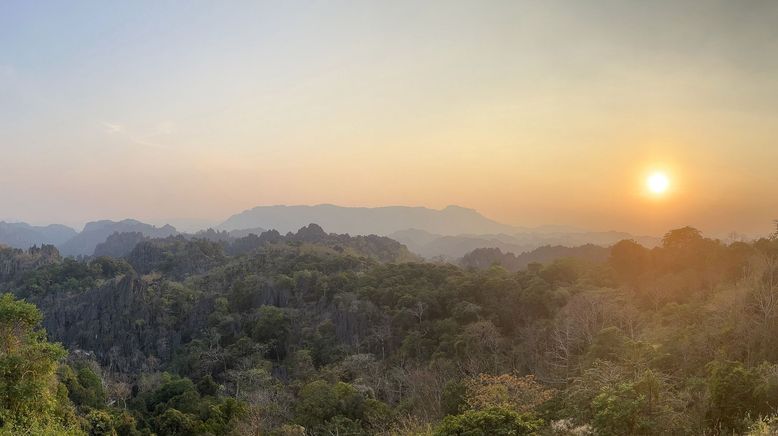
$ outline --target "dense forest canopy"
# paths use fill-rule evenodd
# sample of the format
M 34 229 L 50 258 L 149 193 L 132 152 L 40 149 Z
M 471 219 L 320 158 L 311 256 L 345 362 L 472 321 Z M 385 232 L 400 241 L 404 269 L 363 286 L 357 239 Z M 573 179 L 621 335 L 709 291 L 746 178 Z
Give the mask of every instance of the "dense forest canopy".
M 424 262 L 389 237 L 330 235 L 314 224 L 285 235 L 272 231 L 232 239 L 218 233 L 150 238 L 135 233 L 111 238 L 90 258 L 63 258 L 53 246 L 0 250 L 0 344 L 0 434 L 204 435 L 474 435 L 773 434 L 778 427 L 778 233 L 756 241 L 725 244 L 689 227 L 669 231 L 655 249 L 627 239 L 610 247 L 546 248 L 536 260 L 489 250 L 469 255 L 459 264 Z

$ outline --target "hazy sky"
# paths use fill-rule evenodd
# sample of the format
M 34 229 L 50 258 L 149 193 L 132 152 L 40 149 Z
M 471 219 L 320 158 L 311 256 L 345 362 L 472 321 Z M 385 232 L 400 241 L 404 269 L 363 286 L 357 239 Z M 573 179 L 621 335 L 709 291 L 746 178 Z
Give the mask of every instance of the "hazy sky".
M 475 208 L 491 218 L 518 225 L 561 224 L 652 233 L 689 223 L 709 232 L 767 232 L 778 215 L 778 1 L 522 1 L 246 2 L 197 1 L 53 2 L 20 0 L 0 2 L 0 219 L 79 224 L 91 219 L 132 217 L 152 221 L 183 217 L 219 220 L 249 207 L 268 204 L 419 205 L 440 208 L 450 203 Z M 645 195 L 643 180 L 655 168 L 669 173 L 672 189 L 659 199 Z

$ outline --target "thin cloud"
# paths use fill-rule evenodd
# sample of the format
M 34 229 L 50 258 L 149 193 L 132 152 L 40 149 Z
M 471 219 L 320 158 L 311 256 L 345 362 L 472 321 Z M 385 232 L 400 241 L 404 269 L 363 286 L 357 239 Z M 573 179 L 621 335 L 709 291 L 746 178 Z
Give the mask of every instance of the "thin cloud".
M 116 123 L 102 122 L 102 124 L 104 127 L 106 132 L 112 134 L 118 133 L 122 133 L 124 130 L 124 126 L 120 124 Z
M 110 122 L 102 121 L 101 123 L 106 133 L 113 135 L 117 135 L 123 138 L 133 144 L 154 148 L 167 148 L 164 144 L 159 143 L 154 139 L 174 133 L 174 127 L 172 123 L 167 121 L 157 125 L 156 129 L 147 134 L 136 134 L 131 131 L 123 124 L 115 122 Z

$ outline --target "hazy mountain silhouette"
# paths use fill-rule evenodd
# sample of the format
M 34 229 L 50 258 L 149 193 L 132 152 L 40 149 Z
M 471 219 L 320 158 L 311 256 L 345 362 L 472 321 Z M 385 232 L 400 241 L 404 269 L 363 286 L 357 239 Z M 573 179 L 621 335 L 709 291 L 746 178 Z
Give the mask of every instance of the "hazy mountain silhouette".
M 214 229 L 197 232 L 193 236 L 212 240 L 240 238 L 252 233 L 258 235 L 266 230 L 275 230 L 282 234 L 293 232 L 313 222 L 338 234 L 387 236 L 404 244 L 414 253 L 427 258 L 440 257 L 455 260 L 478 248 L 498 248 L 506 252 L 521 253 L 547 245 L 572 247 L 587 244 L 608 246 L 624 239 L 633 239 L 650 248 L 659 242 L 658 238 L 632 235 L 624 232 L 592 232 L 569 226 L 548 225 L 532 228 L 507 225 L 485 217 L 475 210 L 456 206 L 449 206 L 441 210 L 419 207 L 393 206 L 371 208 L 361 207 L 346 207 L 324 204 L 312 206 L 262 206 L 236 214 Z M 97 246 L 104 243 L 114 234 L 138 233 L 133 236 L 119 235 L 100 249 L 99 253 L 124 253 L 136 242 L 145 238 L 162 238 L 178 234 L 176 228 L 168 224 L 160 227 L 130 219 L 120 221 L 102 220 L 88 223 L 80 234 L 68 227 L 60 225 L 36 227 L 21 223 L 10 224 L 0 221 L 0 243 L 19 248 L 27 248 L 33 245 L 48 244 L 56 245 L 64 256 L 93 255 Z
M 73 229 L 64 225 L 54 224 L 46 226 L 33 226 L 26 223 L 8 223 L 0 220 L 0 244 L 7 245 L 16 248 L 26 249 L 34 245 L 41 245 L 46 244 L 53 245 L 57 245 L 61 244 L 75 236 L 78 233 Z
M 105 220 L 87 223 L 82 232 L 81 232 L 59 246 L 61 253 L 67 256 L 92 255 L 97 245 L 106 241 L 108 237 L 116 233 L 126 233 L 137 232 L 146 237 L 162 238 L 174 235 L 178 233 L 175 228 L 169 225 L 158 227 L 135 220 L 131 219 L 117 221 Z
M 117 258 L 125 257 L 141 242 L 145 241 L 147 238 L 142 232 L 122 232 L 124 233 L 115 232 L 104 241 L 96 245 L 93 254 L 95 257 L 106 256 Z
M 506 252 L 523 253 L 546 245 L 573 247 L 588 244 L 608 246 L 624 239 L 634 239 L 648 247 L 657 245 L 660 239 L 648 236 L 637 236 L 622 232 L 593 232 L 571 226 L 547 225 L 531 228 L 508 225 L 486 218 L 475 210 L 456 206 L 449 206 L 441 210 L 419 207 L 392 206 L 371 208 L 361 207 L 345 207 L 326 204 L 313 206 L 260 206 L 232 216 L 217 228 L 233 232 L 251 228 L 274 229 L 282 233 L 293 231 L 310 223 L 314 223 L 338 233 L 358 234 L 367 235 L 372 234 L 388 236 L 404 244 L 413 252 L 427 258 L 440 257 L 455 260 L 478 248 L 498 248 Z
M 282 233 L 294 231 L 310 223 L 315 223 L 335 233 L 388 235 L 394 232 L 411 228 L 439 234 L 452 235 L 467 233 L 493 233 L 517 231 L 516 227 L 499 223 L 485 217 L 474 210 L 456 206 L 449 206 L 441 210 L 436 210 L 423 207 L 392 206 L 371 208 L 361 207 L 345 207 L 326 204 L 313 206 L 260 206 L 232 216 L 217 228 L 224 230 L 238 230 L 252 228 L 274 229 Z
M 652 247 L 659 244 L 660 239 L 652 236 L 638 236 L 623 232 L 610 231 L 606 232 L 595 232 L 572 229 L 565 232 L 556 231 L 550 232 L 539 230 L 526 231 L 509 234 L 502 233 L 496 234 L 480 234 L 446 235 L 436 234 L 416 229 L 410 229 L 392 233 L 388 236 L 404 244 L 413 252 L 427 258 L 441 257 L 452 260 L 457 259 L 474 250 L 484 248 L 497 248 L 505 252 L 516 253 L 522 253 L 534 250 L 540 247 L 549 246 L 575 247 L 590 244 L 601 246 L 608 246 L 625 239 L 633 239 L 645 246 Z M 555 226 L 555 231 L 560 228 Z

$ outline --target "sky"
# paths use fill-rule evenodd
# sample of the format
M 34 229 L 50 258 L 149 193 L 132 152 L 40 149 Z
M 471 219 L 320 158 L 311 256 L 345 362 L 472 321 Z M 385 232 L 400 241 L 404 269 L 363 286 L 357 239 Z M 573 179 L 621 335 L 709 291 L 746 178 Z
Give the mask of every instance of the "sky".
M 778 4 L 774 1 L 389 1 L 124 1 L 16 1 L 0 2 L 0 219 L 81 226 L 89 220 L 135 218 L 157 223 L 182 218 L 218 222 L 232 214 L 258 205 L 330 203 L 347 206 L 413 205 L 440 208 L 450 204 L 471 207 L 498 221 L 525 226 L 564 224 L 594 229 L 656 234 L 688 224 L 712 234 L 769 232 L 778 216 Z M 647 194 L 644 180 L 655 170 L 667 174 L 671 188 L 662 195 Z

